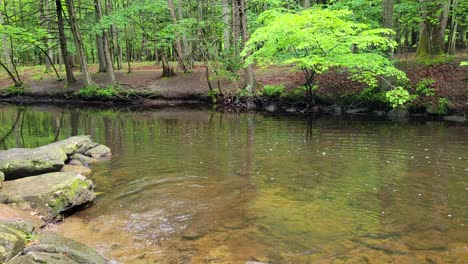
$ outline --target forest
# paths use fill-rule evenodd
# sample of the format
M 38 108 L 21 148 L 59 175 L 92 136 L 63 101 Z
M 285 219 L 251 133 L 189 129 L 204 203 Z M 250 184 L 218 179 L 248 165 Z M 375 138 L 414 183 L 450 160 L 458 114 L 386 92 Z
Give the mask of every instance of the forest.
M 349 263 L 439 264 L 468 262 L 468 1 L 458 0 L 0 0 L 0 264 L 226 263 L 230 264 Z
M 139 90 L 126 87 L 136 82 L 140 88 L 176 75 L 186 76 L 181 86 L 189 86 L 202 81 L 208 96 L 220 98 L 259 96 L 302 98 L 309 105 L 315 105 L 319 93 L 334 98 L 349 94 L 349 86 L 360 100 L 381 102 L 394 108 L 416 102 L 442 109 L 449 107 L 466 112 L 466 105 L 459 98 L 466 99 L 466 81 L 463 77 L 444 83 L 438 80 L 448 71 L 464 74 L 462 67 L 466 64 L 468 24 L 468 2 L 456 0 L 335 0 L 331 1 L 253 0 L 204 0 L 200 1 L 164 0 L 39 0 L 0 0 L 0 60 L 1 74 L 0 83 L 4 88 L 4 94 L 17 95 L 26 94 L 36 86 L 46 89 L 57 85 L 56 80 L 61 81 L 58 88 L 77 87 L 74 94 L 83 97 L 121 98 Z M 346 84 L 331 96 L 326 87 L 337 86 L 333 79 L 343 79 Z M 416 65 L 437 67 L 428 74 L 411 71 Z M 276 78 L 266 69 L 273 69 L 284 78 Z M 137 76 L 140 71 L 152 71 L 151 75 Z M 452 89 L 443 89 L 450 84 Z

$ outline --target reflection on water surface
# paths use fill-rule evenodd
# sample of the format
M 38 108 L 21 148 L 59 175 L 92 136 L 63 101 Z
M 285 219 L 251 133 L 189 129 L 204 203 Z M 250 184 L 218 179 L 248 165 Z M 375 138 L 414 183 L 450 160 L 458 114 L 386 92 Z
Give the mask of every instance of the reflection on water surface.
M 66 109 L 47 107 L 22 107 L 2 106 L 0 110 L 0 148 L 33 147 L 78 134 L 91 134 L 96 140 L 111 147 L 114 154 L 111 160 L 94 166 L 92 178 L 101 194 L 94 206 L 69 218 L 56 229 L 64 235 L 96 247 L 108 257 L 127 263 L 244 263 L 248 260 L 276 263 L 468 263 L 468 127 L 436 122 L 395 123 L 354 117 L 322 117 L 317 119 L 279 118 L 248 114 L 236 116 L 199 110 L 174 110 L 133 112 Z

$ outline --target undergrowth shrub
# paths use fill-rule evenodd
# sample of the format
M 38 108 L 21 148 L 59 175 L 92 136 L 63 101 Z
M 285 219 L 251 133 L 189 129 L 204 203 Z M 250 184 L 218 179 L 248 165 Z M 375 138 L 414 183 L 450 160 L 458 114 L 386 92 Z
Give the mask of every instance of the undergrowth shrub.
M 90 99 L 94 98 L 105 99 L 128 98 L 132 93 L 123 89 L 119 86 L 110 85 L 105 87 L 101 87 L 97 85 L 91 85 L 93 86 L 88 86 L 81 89 L 75 92 L 74 95 L 81 98 Z

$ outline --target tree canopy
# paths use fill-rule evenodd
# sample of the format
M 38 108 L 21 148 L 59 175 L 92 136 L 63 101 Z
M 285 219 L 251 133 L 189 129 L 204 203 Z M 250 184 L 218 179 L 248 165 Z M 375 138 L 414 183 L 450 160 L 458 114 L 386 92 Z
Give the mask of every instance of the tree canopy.
M 351 78 L 364 82 L 371 87 L 376 87 L 380 83 L 378 78 L 391 77 L 401 80 L 405 80 L 405 74 L 394 67 L 393 63 L 387 58 L 385 51 L 396 47 L 397 43 L 387 36 L 393 34 L 392 29 L 375 28 L 363 23 L 353 22 L 352 17 L 352 12 L 345 10 L 319 9 L 315 8 L 294 13 L 275 10 L 263 13 L 259 19 L 264 25 L 257 29 L 248 42 L 246 51 L 253 52 L 246 63 L 252 63 L 256 62 L 263 65 L 274 64 L 285 65 L 292 64 L 302 69 L 305 75 L 305 84 L 308 89 L 308 95 L 311 95 L 316 76 L 332 68 L 348 70 Z

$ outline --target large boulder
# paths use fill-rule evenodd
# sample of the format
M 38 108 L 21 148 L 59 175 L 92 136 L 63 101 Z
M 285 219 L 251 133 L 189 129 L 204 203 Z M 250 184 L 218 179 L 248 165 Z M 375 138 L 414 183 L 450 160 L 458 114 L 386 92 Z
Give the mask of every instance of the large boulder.
M 86 177 L 90 175 L 91 175 L 91 169 L 85 166 L 81 165 L 65 165 L 61 170 L 61 172 L 75 172 L 80 174 Z
M 36 175 L 49 172 L 59 171 L 64 165 L 64 163 L 67 159 L 67 155 L 63 150 L 56 146 L 44 146 L 33 149 L 27 149 L 15 148 L 4 151 L 0 151 L 0 170 L 5 174 L 6 180 L 10 180 L 28 176 Z
M 22 251 L 34 230 L 39 229 L 46 224 L 38 218 L 23 211 L 18 210 L 2 204 L 0 204 L 0 263 L 7 261 L 15 256 Z
M 88 150 L 84 153 L 85 155 L 96 159 L 104 157 L 109 157 L 111 154 L 111 149 L 106 146 L 102 145 L 98 145 Z
M 45 146 L 46 147 L 57 147 L 59 148 L 66 153 L 67 156 L 70 156 L 77 152 L 80 149 L 84 148 L 92 143 L 90 136 L 75 136 L 64 140 L 56 142 L 53 143 Z
M 407 109 L 403 109 L 398 108 L 390 110 L 387 114 L 388 118 L 393 121 L 399 121 L 408 119 L 410 115 L 410 113 Z
M 35 243 L 32 245 L 24 249 L 22 255 L 17 257 L 6 264 L 26 264 L 45 263 L 68 264 L 84 263 L 103 264 L 111 263 L 95 250 L 83 244 L 63 237 L 51 232 L 43 232 L 35 237 Z
M 82 165 L 87 166 L 88 166 L 96 162 L 97 162 L 97 160 L 93 158 L 77 153 L 73 155 L 72 154 L 71 158 L 74 163 L 77 163 L 78 160 Z
M 443 117 L 443 120 L 447 121 L 460 123 L 464 123 L 468 121 L 464 116 L 447 116 Z
M 349 114 L 354 114 L 365 113 L 369 112 L 369 108 L 365 107 L 361 107 L 363 108 L 357 108 L 346 110 L 346 113 Z
M 271 104 L 265 107 L 265 109 L 266 111 L 272 113 L 276 111 L 277 109 L 276 105 L 272 104 Z
M 79 173 L 73 172 L 57 172 L 5 182 L 3 188 L 0 193 L 0 202 L 14 205 L 26 209 L 31 209 L 43 216 L 44 220 L 49 221 L 60 218 L 61 214 L 75 207 L 89 203 L 95 199 L 94 187 L 92 182 Z
M 32 230 L 33 229 L 37 229 L 42 228 L 46 223 L 36 216 L 24 211 L 16 209 L 6 205 L 2 204 L 0 204 L 0 223 L 15 223 L 18 225 L 30 226 Z M 27 229 L 30 230 L 29 226 Z M 23 223 L 25 224 L 20 224 Z
M 0 263 L 4 263 L 12 258 L 22 251 L 26 244 L 26 239 L 30 230 L 25 230 L 20 226 L 16 226 L 12 223 L 8 222 L 0 221 Z

